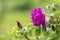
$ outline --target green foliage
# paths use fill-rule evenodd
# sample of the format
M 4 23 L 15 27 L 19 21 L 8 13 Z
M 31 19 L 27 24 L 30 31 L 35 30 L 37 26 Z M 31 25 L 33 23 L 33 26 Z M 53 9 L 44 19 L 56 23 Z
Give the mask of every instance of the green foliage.
M 60 14 L 59 10 L 60 11 L 58 8 L 59 8 L 58 4 L 55 3 L 60 2 L 60 0 L 57 0 L 57 1 L 50 5 L 49 4 L 49 9 L 46 9 L 46 13 L 45 11 L 47 19 L 46 20 L 46 25 L 47 27 L 46 28 L 42 28 L 42 26 L 34 26 L 30 23 L 28 23 L 26 27 L 25 25 L 23 26 L 21 27 L 23 28 L 18 28 L 17 26 L 12 28 L 11 30 L 7 30 L 5 33 L 0 36 L 0 40 L 60 40 L 60 18 L 57 16 L 55 15 L 58 14 Z M 27 20 L 24 20 L 24 22 L 25 24 Z M 48 21 L 47 22 L 47 20 L 48 20 Z M 6 37 L 7 37 L 7 38 L 6 39 Z M 60 15 L 59 15 L 59 16 L 60 16 Z

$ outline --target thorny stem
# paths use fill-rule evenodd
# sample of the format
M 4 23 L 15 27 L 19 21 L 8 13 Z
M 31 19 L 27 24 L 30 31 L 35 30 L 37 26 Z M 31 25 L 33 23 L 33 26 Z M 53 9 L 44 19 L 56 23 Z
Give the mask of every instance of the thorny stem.
M 25 34 L 24 37 L 28 40 L 30 40 Z M 23 36 L 23 33 L 19 33 L 22 34 Z
M 36 40 L 40 40 L 39 39 L 36 35 Z
M 26 36 L 25 34 L 25 38 L 28 40 L 31 40 Z

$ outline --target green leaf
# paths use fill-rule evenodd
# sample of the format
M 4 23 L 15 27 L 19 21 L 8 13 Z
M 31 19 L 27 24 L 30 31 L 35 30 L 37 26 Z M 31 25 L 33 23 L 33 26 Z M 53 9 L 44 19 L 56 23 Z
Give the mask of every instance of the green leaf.
M 56 0 L 56 2 L 60 2 L 60 0 Z
M 55 13 L 59 18 L 60 16 L 60 11 L 55 11 Z
M 32 31 L 30 31 L 27 33 L 31 36 L 32 35 Z
M 41 31 L 42 30 L 36 29 L 35 31 L 35 35 L 39 36 Z

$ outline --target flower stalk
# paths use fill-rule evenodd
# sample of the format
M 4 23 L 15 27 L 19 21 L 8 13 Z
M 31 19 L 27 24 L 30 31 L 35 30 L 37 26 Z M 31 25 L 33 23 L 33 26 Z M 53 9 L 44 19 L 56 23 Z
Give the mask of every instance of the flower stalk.
M 21 35 L 25 35 L 23 36 L 28 40 L 29 40 L 31 39 L 27 37 L 29 36 L 22 34 L 24 33 L 20 33 Z

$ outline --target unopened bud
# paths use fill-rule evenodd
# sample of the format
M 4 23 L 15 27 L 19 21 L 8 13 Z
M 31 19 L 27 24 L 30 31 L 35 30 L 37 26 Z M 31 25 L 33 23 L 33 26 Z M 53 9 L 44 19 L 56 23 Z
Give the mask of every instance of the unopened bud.
M 20 22 L 18 20 L 17 22 L 17 26 L 20 28 L 22 28 L 22 26 Z
M 55 31 L 55 27 L 53 25 L 51 29 L 54 31 Z

